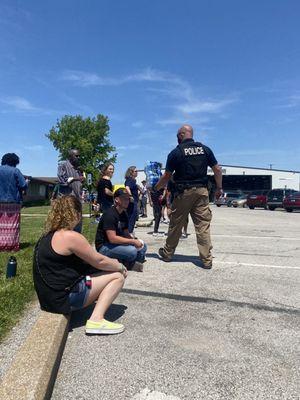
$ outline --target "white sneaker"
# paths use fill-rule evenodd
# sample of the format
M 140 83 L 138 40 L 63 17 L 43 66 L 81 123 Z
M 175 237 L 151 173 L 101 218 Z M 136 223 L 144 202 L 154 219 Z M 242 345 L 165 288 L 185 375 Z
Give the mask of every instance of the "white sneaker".
M 165 233 L 163 232 L 154 232 L 153 231 L 152 236 L 157 238 L 161 238 L 165 236 Z

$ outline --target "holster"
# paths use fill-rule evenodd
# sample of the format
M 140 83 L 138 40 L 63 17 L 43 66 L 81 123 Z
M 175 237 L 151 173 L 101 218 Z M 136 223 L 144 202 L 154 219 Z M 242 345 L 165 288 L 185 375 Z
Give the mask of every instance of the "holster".
M 175 197 L 179 195 L 180 194 L 182 194 L 187 187 L 186 188 L 186 184 L 175 183 L 174 188 L 174 195 Z

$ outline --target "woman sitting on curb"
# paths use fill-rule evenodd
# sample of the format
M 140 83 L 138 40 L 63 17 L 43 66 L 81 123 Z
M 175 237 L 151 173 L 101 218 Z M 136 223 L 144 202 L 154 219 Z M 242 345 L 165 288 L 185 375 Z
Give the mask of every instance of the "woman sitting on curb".
M 106 311 L 118 295 L 124 284 L 127 273 L 126 268 L 116 260 L 102 255 L 92 248 L 84 236 L 73 230 L 81 218 L 81 202 L 73 196 L 65 196 L 53 201 L 52 207 L 48 215 L 45 233 L 40 239 L 35 247 L 33 263 L 33 275 L 34 283 L 41 307 L 44 311 L 63 314 L 86 307 L 96 301 L 93 312 L 86 324 L 85 330 L 87 334 L 114 334 L 123 332 L 123 325 L 106 321 L 104 317 Z

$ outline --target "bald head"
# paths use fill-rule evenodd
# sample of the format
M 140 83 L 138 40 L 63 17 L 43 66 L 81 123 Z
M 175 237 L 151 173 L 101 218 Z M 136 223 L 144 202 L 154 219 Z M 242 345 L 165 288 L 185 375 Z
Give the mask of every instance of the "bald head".
M 80 152 L 76 149 L 70 149 L 68 153 L 69 157 L 74 156 L 72 155 L 77 154 Z
M 181 143 L 183 140 L 193 138 L 193 129 L 191 125 L 186 124 L 179 128 L 177 135 L 178 143 Z
M 77 167 L 79 165 L 80 159 L 80 154 L 79 150 L 75 149 L 71 149 L 70 151 L 69 149 L 69 161 L 70 161 L 72 165 Z

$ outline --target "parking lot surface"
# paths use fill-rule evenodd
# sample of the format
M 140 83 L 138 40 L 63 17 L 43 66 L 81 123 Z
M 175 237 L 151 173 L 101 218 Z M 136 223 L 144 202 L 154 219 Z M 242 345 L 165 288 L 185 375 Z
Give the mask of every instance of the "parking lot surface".
M 148 244 L 148 260 L 142 273 L 130 272 L 123 291 L 109 311 L 106 318 L 123 322 L 126 328 L 124 334 L 113 336 L 84 336 L 84 326 L 91 310 L 73 313 L 71 327 L 52 397 L 53 400 L 72 399 L 106 400 L 117 399 L 151 400 L 220 399 L 299 399 L 300 387 L 299 349 L 300 283 L 300 213 L 287 213 L 281 210 L 277 211 L 240 209 L 212 206 L 213 216 L 212 231 L 214 262 L 212 271 L 199 268 L 197 248 L 193 226 L 190 221 L 188 239 L 181 239 L 172 263 L 165 263 L 157 258 L 157 250 L 164 242 L 164 238 L 153 238 L 150 234 L 152 228 L 138 228 L 136 234 Z M 167 231 L 167 225 L 161 223 L 161 230 Z

